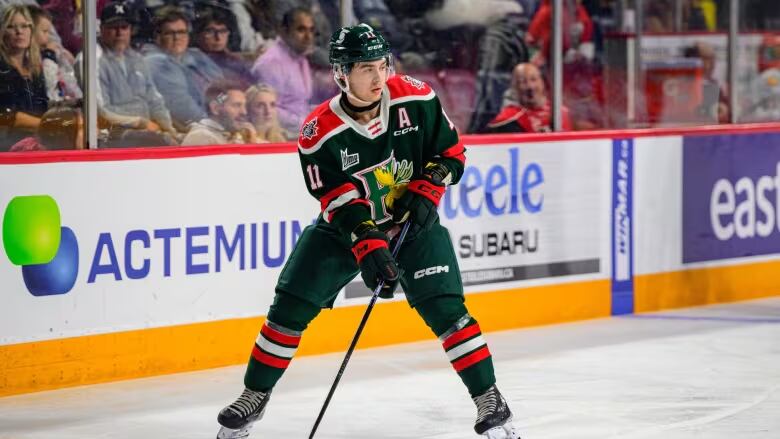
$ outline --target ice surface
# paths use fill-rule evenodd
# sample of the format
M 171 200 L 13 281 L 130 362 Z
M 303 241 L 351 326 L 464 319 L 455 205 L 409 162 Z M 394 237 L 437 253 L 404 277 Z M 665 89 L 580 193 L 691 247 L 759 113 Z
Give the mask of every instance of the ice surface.
M 496 363 L 499 387 L 508 400 L 525 439 L 652 438 L 677 439 L 697 438 L 722 439 L 780 438 L 780 297 L 739 303 L 485 334 Z M 240 366 L 206 371 L 0 398 L 0 439 L 120 438 L 125 439 L 168 438 L 215 438 L 217 412 L 241 393 L 244 367 Z M 455 439 L 476 437 L 471 429 L 476 414 L 472 403 L 435 339 L 430 341 L 356 352 L 315 437 L 323 439 L 370 438 Z M 342 353 L 315 357 L 296 358 L 272 397 L 264 420 L 256 425 L 252 438 L 282 439 L 307 437 L 342 358 Z

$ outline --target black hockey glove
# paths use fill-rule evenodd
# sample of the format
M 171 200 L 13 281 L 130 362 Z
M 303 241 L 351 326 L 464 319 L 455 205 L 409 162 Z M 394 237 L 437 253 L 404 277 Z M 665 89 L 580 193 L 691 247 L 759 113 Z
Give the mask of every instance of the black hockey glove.
M 353 244 L 352 251 L 360 268 L 362 277 L 366 285 L 372 290 L 376 288 L 381 280 L 385 282 L 379 293 L 380 298 L 391 298 L 400 280 L 402 271 L 397 265 L 389 249 L 388 237 L 378 229 L 373 221 L 366 221 L 358 225 L 352 233 Z
M 406 221 L 410 221 L 410 235 L 415 236 L 421 232 L 429 230 L 438 219 L 437 207 L 446 189 L 446 185 L 450 178 L 450 174 L 445 165 L 430 163 L 425 168 L 424 173 L 417 179 L 410 181 L 405 192 L 393 205 L 393 221 L 400 224 Z

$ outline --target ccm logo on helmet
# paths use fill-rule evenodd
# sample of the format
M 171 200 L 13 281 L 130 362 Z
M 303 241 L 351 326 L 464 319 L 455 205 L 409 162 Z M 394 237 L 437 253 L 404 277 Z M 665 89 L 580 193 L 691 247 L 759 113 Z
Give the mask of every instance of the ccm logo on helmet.
M 433 275 L 444 272 L 449 274 L 449 265 L 445 266 L 437 266 L 431 267 L 424 269 L 419 270 L 414 273 L 414 279 L 419 279 L 425 276 Z

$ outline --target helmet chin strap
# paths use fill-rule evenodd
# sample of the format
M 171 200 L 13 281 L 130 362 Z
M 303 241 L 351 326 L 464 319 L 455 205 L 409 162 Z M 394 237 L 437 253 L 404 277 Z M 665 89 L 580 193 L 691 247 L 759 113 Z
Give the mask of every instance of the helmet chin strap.
M 349 110 L 353 112 L 358 113 L 362 112 L 369 111 L 377 107 L 381 103 L 381 98 L 373 103 L 368 102 L 356 97 L 354 94 L 344 91 L 342 91 L 340 103 Z M 365 103 L 368 105 L 362 106 L 357 106 L 351 103 L 348 96 L 360 103 Z

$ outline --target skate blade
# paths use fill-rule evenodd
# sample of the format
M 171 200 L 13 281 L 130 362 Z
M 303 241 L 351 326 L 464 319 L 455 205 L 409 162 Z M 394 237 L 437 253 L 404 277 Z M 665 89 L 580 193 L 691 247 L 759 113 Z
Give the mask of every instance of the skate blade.
M 217 435 L 217 439 L 243 439 L 248 438 L 252 427 L 251 424 L 243 428 L 236 430 L 225 427 L 221 427 Z
M 510 422 L 508 422 L 502 426 L 493 427 L 482 434 L 488 439 L 521 439 L 518 429 Z

